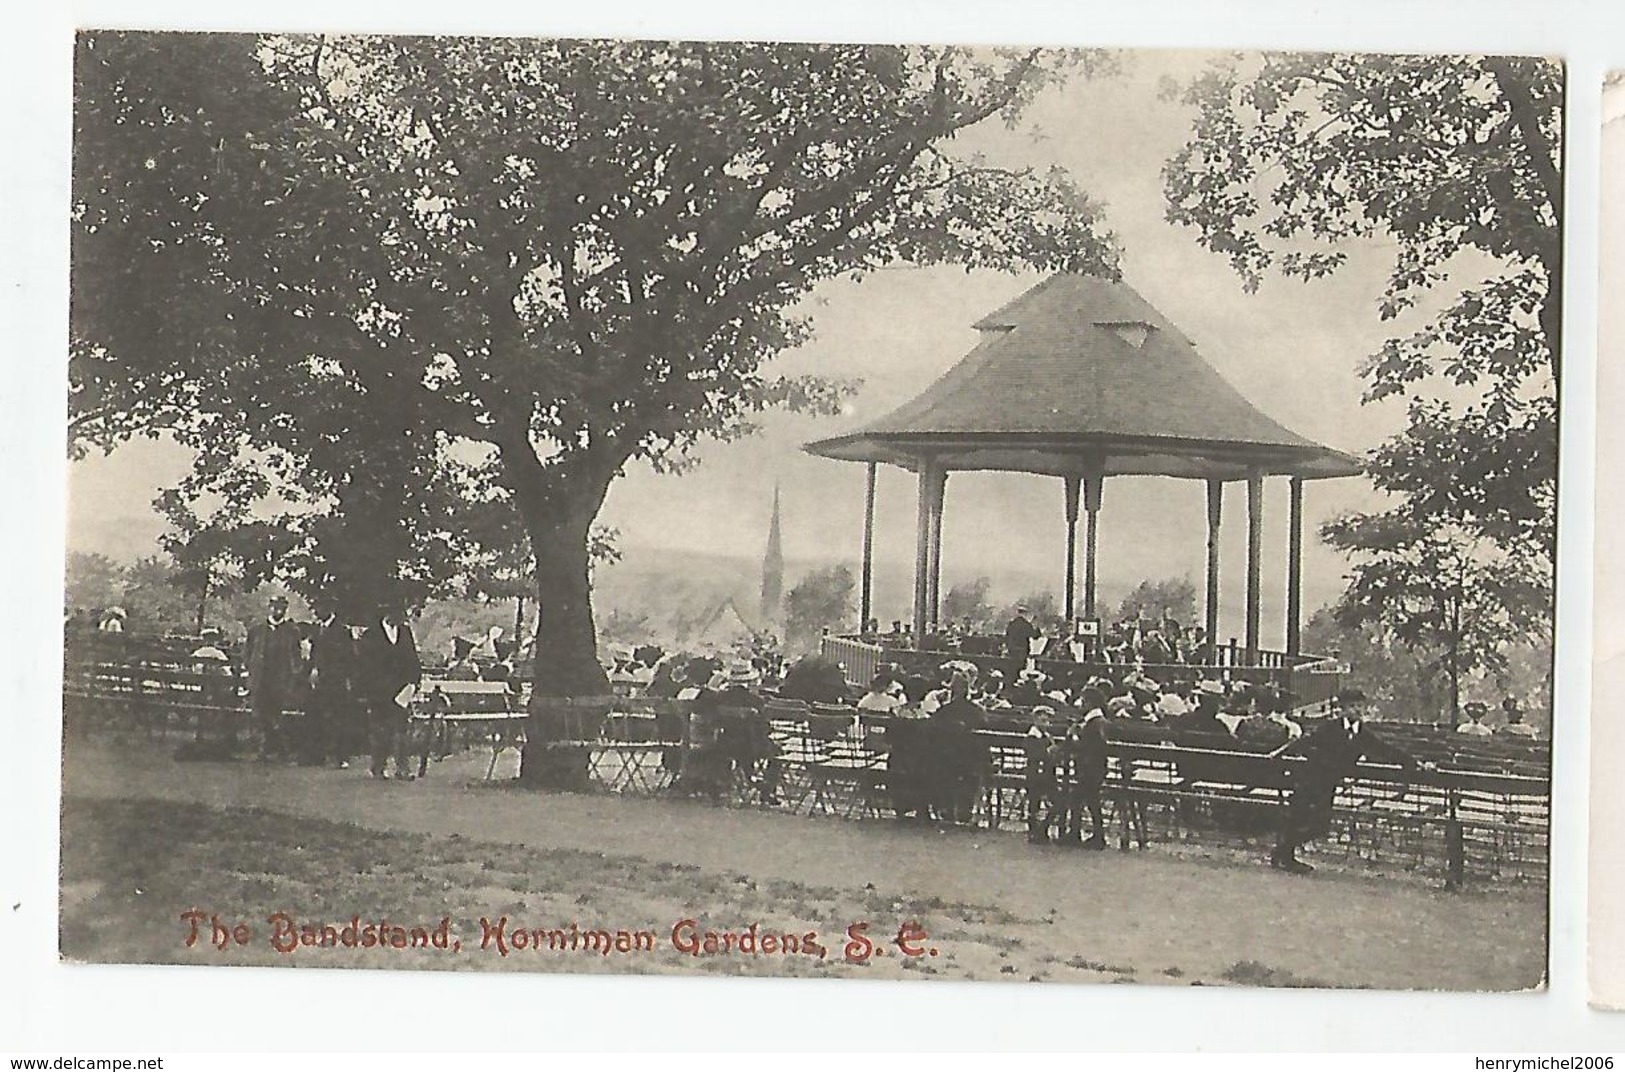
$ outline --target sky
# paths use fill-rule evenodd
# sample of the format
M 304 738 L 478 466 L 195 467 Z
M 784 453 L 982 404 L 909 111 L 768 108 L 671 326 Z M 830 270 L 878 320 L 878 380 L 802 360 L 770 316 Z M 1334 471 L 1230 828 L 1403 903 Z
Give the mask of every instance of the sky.
M 1167 223 L 1159 170 L 1189 135 L 1190 110 L 1158 93 L 1163 80 L 1188 78 L 1212 58 L 1207 53 L 1126 52 L 1123 72 L 1110 79 L 1078 80 L 1046 89 L 1014 131 L 992 121 L 962 136 L 957 144 L 1003 166 L 1063 167 L 1105 209 L 1105 222 L 1120 240 L 1124 278 L 1196 343 L 1198 353 L 1266 414 L 1301 434 L 1339 450 L 1361 455 L 1403 426 L 1403 403 L 1362 406 L 1358 365 L 1397 328 L 1378 319 L 1377 304 L 1393 254 L 1393 245 L 1375 240 L 1350 249 L 1350 260 L 1336 276 L 1310 283 L 1274 278 L 1249 295 L 1225 259 L 1199 248 L 1192 232 Z M 898 268 L 821 286 L 806 302 L 814 336 L 776 361 L 776 370 L 862 379 L 862 386 L 841 417 L 818 419 L 787 413 L 768 414 L 759 435 L 699 449 L 699 467 L 678 476 L 633 467 L 612 488 L 600 517 L 631 550 L 669 548 L 760 557 L 775 483 L 782 488 L 785 555 L 792 562 L 858 561 L 862 527 L 864 466 L 807 456 L 803 443 L 852 430 L 916 395 L 976 345 L 973 321 L 1039 282 L 1042 277 L 946 268 Z M 1058 594 L 1064 565 L 1063 491 L 1060 480 L 1019 474 L 963 473 L 950 478 L 944 524 L 943 589 L 981 574 L 993 576 L 995 596 L 1013 600 L 1032 575 L 1052 575 Z M 1141 580 L 1186 575 L 1201 584 L 1205 543 L 1205 488 L 1199 482 L 1147 477 L 1108 479 L 1100 518 L 1099 567 L 1102 588 L 1122 588 Z M 171 444 L 140 442 L 74 465 L 71 473 L 69 547 L 128 559 L 153 551 L 161 523 L 149 506 L 158 489 L 184 474 L 188 456 Z M 1333 600 L 1342 588 L 1346 561 L 1312 536 L 1322 522 L 1347 511 L 1382 506 L 1364 478 L 1311 482 L 1306 491 L 1305 603 L 1308 611 Z M 883 466 L 878 483 L 876 557 L 884 563 L 913 561 L 916 478 Z M 1285 477 L 1266 481 L 1263 586 L 1266 644 L 1283 630 L 1287 530 Z M 1245 497 L 1241 485 L 1227 486 L 1222 557 L 1228 616 L 1236 617 L 1245 562 Z M 877 607 L 880 618 L 906 617 L 906 607 Z M 1240 632 L 1240 620 L 1227 620 L 1223 631 Z

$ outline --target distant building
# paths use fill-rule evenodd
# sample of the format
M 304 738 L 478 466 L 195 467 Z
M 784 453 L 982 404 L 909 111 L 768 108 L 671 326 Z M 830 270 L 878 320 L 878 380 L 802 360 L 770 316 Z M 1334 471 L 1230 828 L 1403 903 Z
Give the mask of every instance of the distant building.
M 765 623 L 778 620 L 783 593 L 784 562 L 783 558 L 780 519 L 780 499 L 779 486 L 775 484 L 772 515 L 762 569 L 760 616 Z

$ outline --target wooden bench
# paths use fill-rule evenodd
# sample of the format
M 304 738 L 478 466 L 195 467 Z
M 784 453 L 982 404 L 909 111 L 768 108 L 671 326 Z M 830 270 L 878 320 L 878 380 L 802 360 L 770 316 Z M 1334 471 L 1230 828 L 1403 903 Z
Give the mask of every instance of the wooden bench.
M 507 682 L 430 678 L 422 682 L 412 702 L 409 731 L 414 738 L 407 751 L 419 755 L 418 776 L 426 774 L 431 754 L 443 758 L 457 747 L 466 747 L 478 740 L 491 748 L 491 757 L 485 777 L 490 780 L 503 750 L 523 745 L 526 712 L 519 702 L 521 698 Z

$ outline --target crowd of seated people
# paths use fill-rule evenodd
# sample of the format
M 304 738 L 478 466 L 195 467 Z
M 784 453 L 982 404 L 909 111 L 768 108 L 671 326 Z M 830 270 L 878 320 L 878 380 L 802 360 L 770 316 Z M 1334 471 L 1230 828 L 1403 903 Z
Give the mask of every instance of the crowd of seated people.
M 885 631 L 878 620 L 870 619 L 861 634 L 862 640 L 887 648 L 1009 659 L 1022 664 L 1035 654 L 1046 661 L 1099 662 L 1120 665 L 1196 665 L 1213 663 L 1214 654 L 1201 627 L 1186 627 L 1170 616 L 1155 620 L 1126 617 L 1108 625 L 1100 636 L 1066 636 L 1059 622 L 1037 623 L 1022 605 L 1001 634 L 980 630 L 968 616 L 944 623 L 937 629 L 917 637 L 910 623 L 895 619 Z
M 1538 729 L 1526 721 L 1524 713 L 1515 697 L 1507 697 L 1500 705 L 1501 720 L 1495 724 L 1490 723 L 1490 708 L 1486 702 L 1476 700 L 1465 703 L 1462 708 L 1462 717 L 1456 728 L 1456 734 L 1466 738 L 1496 738 L 1504 740 L 1537 740 L 1540 735 Z
M 1302 736 L 1305 727 L 1292 713 L 1292 699 L 1272 686 L 1224 680 L 1213 670 L 1184 662 L 1201 635 L 1167 619 L 1153 627 L 1121 621 L 1099 641 L 1106 666 L 1061 680 L 1049 676 L 1036 658 L 997 666 L 950 658 L 935 669 L 919 670 L 886 663 L 866 688 L 851 689 L 840 666 L 817 656 L 790 663 L 768 644 L 702 656 L 666 651 L 655 645 L 609 645 L 603 662 L 611 684 L 618 694 L 693 701 L 699 711 L 727 693 L 726 710 L 760 709 L 763 698 L 775 697 L 818 705 L 843 705 L 855 712 L 882 716 L 897 811 L 947 822 L 967 822 L 967 804 L 987 762 L 986 746 L 966 743 L 982 729 L 1022 735 L 1049 720 L 1044 737 L 1066 744 L 1068 728 L 1098 710 L 1106 738 L 1126 742 L 1168 742 L 1266 752 Z M 321 639 L 337 625 L 329 609 L 319 622 L 274 621 L 253 627 L 282 638 L 273 651 L 286 665 L 258 676 L 273 699 L 258 707 L 250 739 L 275 758 L 341 765 L 370 748 L 387 756 L 399 750 L 398 729 L 379 736 L 372 711 L 385 710 L 392 696 L 333 696 L 331 674 L 324 682 L 327 700 L 318 696 Z M 524 676 L 517 647 L 495 628 L 479 639 L 454 638 L 444 664 L 419 665 L 424 681 L 504 681 L 515 690 Z M 191 661 L 221 682 L 221 705 L 233 703 L 252 647 L 211 628 L 188 640 Z M 1460 735 L 1528 739 L 1538 736 L 1510 698 L 1492 728 L 1486 703 L 1466 703 Z M 723 749 L 738 766 L 750 766 L 763 798 L 776 797 L 776 773 L 765 781 L 767 748 L 738 736 Z M 71 615 L 67 627 L 104 636 L 121 632 L 125 616 L 116 608 Z M 273 713 L 281 707 L 327 712 L 295 733 Z M 365 627 L 339 625 L 351 660 L 360 663 L 360 639 L 381 629 L 373 622 Z M 992 640 L 1003 653 L 1021 629 L 996 638 L 974 637 L 967 620 L 955 625 L 955 644 Z M 1080 825 L 1066 801 L 1055 823 L 1069 831 Z M 900 622 L 891 636 L 911 640 Z

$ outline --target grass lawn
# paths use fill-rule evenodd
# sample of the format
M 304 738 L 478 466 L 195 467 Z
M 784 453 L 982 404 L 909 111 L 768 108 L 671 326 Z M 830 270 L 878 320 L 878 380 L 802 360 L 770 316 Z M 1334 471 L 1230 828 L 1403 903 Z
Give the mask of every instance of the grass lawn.
M 1066 945 L 1054 919 L 1025 919 L 993 906 L 913 899 L 870 888 L 853 891 L 725 874 L 631 856 L 497 844 L 464 838 L 395 833 L 260 810 L 137 799 L 67 799 L 63 814 L 61 952 L 67 960 L 184 964 L 234 964 L 427 969 L 674 973 L 1129 982 L 1314 985 L 1314 981 L 1246 961 L 1212 979 L 1195 978 L 1175 964 L 1107 964 Z M 406 948 L 345 946 L 343 928 L 359 915 L 362 927 L 384 920 L 405 928 Z M 723 933 L 743 934 L 755 922 L 757 937 L 794 935 L 801 952 L 742 953 L 721 948 Z M 338 932 L 339 945 L 298 945 L 280 952 L 306 923 Z M 849 925 L 867 922 L 876 953 L 847 959 Z M 412 944 L 411 927 L 430 932 L 450 916 L 448 948 Z M 903 923 L 921 921 L 931 933 L 905 943 L 921 955 L 905 955 L 895 940 Z M 652 932 L 651 949 L 614 949 L 620 930 L 634 936 Z M 602 928 L 612 936 L 610 953 L 586 947 L 585 932 Z M 575 924 L 575 949 L 531 943 L 532 932 L 558 930 L 558 943 L 569 946 Z M 214 945 L 213 915 L 225 925 L 225 949 Z M 279 912 L 296 922 L 278 933 L 268 920 Z M 197 939 L 188 947 L 192 911 L 199 913 Z M 704 949 L 707 931 L 719 934 L 717 952 Z M 695 920 L 673 939 L 675 924 Z M 500 942 L 494 927 L 506 916 Z
M 886 820 L 859 821 L 605 793 L 536 793 L 484 779 L 480 757 L 438 765 L 428 780 L 376 783 L 361 772 L 255 764 L 177 763 L 162 748 L 74 742 L 65 752 L 61 950 L 70 959 L 100 962 L 213 963 L 454 969 L 1031 980 L 1518 991 L 1540 985 L 1545 969 L 1545 890 L 1536 884 L 1485 885 L 1450 894 L 1424 879 L 1329 868 L 1305 879 L 1269 870 L 1262 857 L 1182 842 L 1157 843 L 1144 852 L 1086 853 L 1028 846 L 1018 834 L 938 829 Z M 446 946 L 354 947 L 339 940 L 355 920 L 423 928 L 425 941 L 447 916 Z M 276 951 L 267 920 L 281 912 L 329 943 Z M 877 951 L 862 964 L 847 960 L 848 926 L 866 922 Z M 219 951 L 207 942 L 214 914 L 253 931 Z M 716 931 L 720 946 L 691 955 L 674 944 L 674 926 L 689 918 L 678 944 Z M 930 932 L 907 957 L 894 939 L 909 921 Z M 192 909 L 200 911 L 204 941 L 186 946 Z M 506 916 L 504 957 L 480 920 L 499 926 Z M 610 952 L 588 951 L 585 936 L 603 930 Z M 729 939 L 758 925 L 743 954 Z M 787 934 L 810 953 L 778 951 Z

